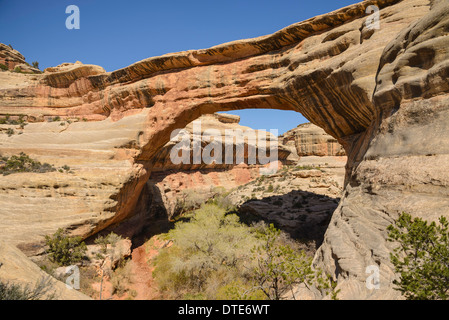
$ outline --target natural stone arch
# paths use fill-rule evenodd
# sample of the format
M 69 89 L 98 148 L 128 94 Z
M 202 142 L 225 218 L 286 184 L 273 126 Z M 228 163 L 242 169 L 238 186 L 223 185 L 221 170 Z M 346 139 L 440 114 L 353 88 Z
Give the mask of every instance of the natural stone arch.
M 104 120 L 75 126 L 80 129 L 106 126 L 118 132 L 123 127 L 122 138 L 105 145 L 114 150 L 103 156 L 111 162 L 125 159 L 129 166 L 116 186 L 104 192 L 110 202 L 93 218 L 82 217 L 91 224 L 71 225 L 80 235 L 87 236 L 130 217 L 137 203 L 139 194 L 151 171 L 147 161 L 168 141 L 171 131 L 182 127 L 202 114 L 251 107 L 296 110 L 337 139 L 345 148 L 348 155 L 347 177 L 345 193 L 326 234 L 325 240 L 315 258 L 315 263 L 335 276 L 342 291 L 342 298 L 398 298 L 398 293 L 392 290 L 391 280 L 394 275 L 388 255 L 392 248 L 386 240 L 386 227 L 401 210 L 432 219 L 442 214 L 447 215 L 449 178 L 446 168 L 449 152 L 447 84 L 449 52 L 447 30 L 449 14 L 446 1 L 411 0 L 365 1 L 291 26 L 272 35 L 254 39 L 238 41 L 203 50 L 189 51 L 143 60 L 123 69 L 108 73 L 99 67 L 80 64 L 60 67 L 40 75 L 26 76 L 27 83 L 1 89 L 0 113 L 36 115 L 85 116 L 87 120 Z M 365 267 L 379 264 L 381 273 L 381 289 L 376 291 L 367 290 Z M 365 27 L 367 5 L 376 5 L 380 7 L 381 28 L 373 32 Z M 20 144 L 6 143 L 1 150 L 22 148 Z M 26 138 L 14 137 L 12 141 L 21 142 Z M 417 143 L 410 142 L 415 135 L 419 137 Z M 94 184 L 93 190 L 102 189 Z

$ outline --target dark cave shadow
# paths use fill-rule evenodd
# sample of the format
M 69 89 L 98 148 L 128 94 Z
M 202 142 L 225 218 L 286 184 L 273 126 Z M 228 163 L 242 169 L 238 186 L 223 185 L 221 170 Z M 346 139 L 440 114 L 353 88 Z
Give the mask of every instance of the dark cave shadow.
M 332 216 L 340 201 L 340 198 L 333 198 L 328 196 L 301 190 L 294 190 L 286 194 L 267 196 L 261 199 L 251 199 L 246 201 L 236 210 L 232 212 L 238 215 L 243 223 L 249 225 L 263 221 L 268 224 L 272 224 L 277 228 L 289 234 L 291 238 L 303 243 L 315 246 L 316 250 L 323 242 L 325 233 L 331 220 Z
M 174 227 L 174 223 L 169 218 L 168 212 L 163 204 L 161 192 L 150 179 L 145 185 L 142 190 L 133 214 L 128 218 L 116 224 L 110 226 L 86 239 L 86 244 L 92 244 L 97 237 L 106 235 L 112 232 L 124 238 L 130 239 L 132 243 L 131 250 L 141 246 L 153 236 L 167 232 Z

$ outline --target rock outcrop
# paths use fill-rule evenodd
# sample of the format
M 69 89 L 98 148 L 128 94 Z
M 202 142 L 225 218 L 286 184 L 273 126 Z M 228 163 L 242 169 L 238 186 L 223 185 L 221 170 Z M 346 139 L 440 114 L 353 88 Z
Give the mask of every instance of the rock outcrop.
M 343 146 L 339 144 L 335 138 L 327 134 L 324 130 L 317 126 L 309 123 L 299 125 L 295 128 L 288 131 L 279 137 L 279 143 L 285 146 L 298 157 L 289 156 L 290 159 L 298 159 L 304 156 L 345 156 L 345 152 Z
M 23 286 L 27 285 L 30 290 L 34 289 L 38 283 L 49 283 L 46 287 L 48 290 L 44 298 L 51 298 L 61 300 L 91 300 L 91 298 L 66 285 L 66 283 L 57 280 L 51 277 L 30 260 L 28 259 L 26 255 L 14 246 L 10 244 L 0 241 L 0 278 L 4 284 L 5 283 L 13 284 Z M 71 285 L 75 284 L 68 280 L 67 284 Z
M 268 36 L 228 43 L 207 49 L 181 52 L 143 60 L 115 72 L 104 72 L 96 66 L 75 65 L 65 70 L 34 75 L 0 72 L 0 114 L 23 115 L 30 122 L 19 135 L 0 135 L 0 152 L 7 155 L 22 151 L 46 162 L 73 167 L 73 174 L 64 173 L 13 175 L 1 179 L 0 237 L 25 249 L 39 242 L 44 235 L 63 227 L 85 237 L 132 217 L 142 206 L 142 193 L 150 176 L 152 159 L 170 139 L 173 130 L 182 128 L 201 115 L 221 111 L 249 108 L 267 108 L 297 111 L 332 136 L 343 146 L 348 157 L 344 195 L 332 218 L 323 243 L 315 257 L 315 264 L 332 274 L 338 283 L 342 298 L 384 299 L 401 297 L 391 284 L 394 273 L 388 258 L 394 244 L 386 242 L 386 228 L 402 210 L 429 219 L 448 214 L 449 177 L 447 171 L 449 143 L 448 103 L 449 45 L 449 7 L 446 0 L 369 0 L 292 25 Z M 366 287 L 366 266 L 379 265 L 381 289 L 372 291 Z M 366 12 L 369 4 L 379 7 L 380 29 L 374 29 L 366 21 L 372 21 Z M 64 122 L 41 122 L 50 117 L 60 117 Z
M 2 43 L 0 43 L 0 63 L 4 65 L 9 69 L 7 70 L 13 70 L 16 66 L 21 64 L 25 64 L 25 58 L 21 53 L 9 46 Z
M 0 43 L 0 64 L 4 66 L 3 68 L 0 68 L 0 71 L 4 69 L 9 70 L 17 70 L 21 72 L 32 73 L 40 73 L 40 70 L 31 66 L 25 61 L 25 57 L 21 53 L 9 46 L 4 44 Z

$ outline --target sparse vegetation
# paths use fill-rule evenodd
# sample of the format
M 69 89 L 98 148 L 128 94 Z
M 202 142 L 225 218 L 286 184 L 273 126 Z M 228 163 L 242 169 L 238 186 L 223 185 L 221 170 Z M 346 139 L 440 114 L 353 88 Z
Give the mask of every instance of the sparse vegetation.
M 42 163 L 31 158 L 25 153 L 22 152 L 18 155 L 14 155 L 10 157 L 0 156 L 0 174 L 4 175 L 8 175 L 16 173 L 30 172 L 39 173 L 53 172 L 58 170 L 59 172 L 63 173 L 64 171 L 68 173 L 74 173 L 70 169 L 70 167 L 66 165 L 61 168 L 57 169 L 52 165 L 47 163 Z
M 120 236 L 112 232 L 105 236 L 100 236 L 96 238 L 94 242 L 99 245 L 101 246 L 101 250 L 103 254 L 107 254 L 107 250 L 109 244 L 110 245 L 113 247 L 115 247 L 119 240 L 120 241 L 122 239 Z
M 5 64 L 1 64 L 0 62 L 0 69 L 3 70 L 9 70 L 9 69 Z
M 9 127 L 6 131 L 6 133 L 8 136 L 9 137 L 10 137 L 15 134 L 15 133 L 14 129 L 10 128 Z
M 292 169 L 292 171 L 309 170 L 321 170 L 321 168 L 319 167 L 307 165 L 303 166 L 297 166 Z
M 130 291 L 133 291 L 129 289 L 129 285 L 133 282 L 132 278 L 131 265 L 128 263 L 122 263 L 111 275 L 110 281 L 113 289 L 112 294 L 116 294 L 119 296 L 123 296 L 127 291 L 131 297 L 136 294 Z
M 0 300 L 52 300 L 56 297 L 52 290 L 51 282 L 49 277 L 45 277 L 41 279 L 32 287 L 28 285 L 22 286 L 17 284 L 6 282 L 0 280 Z
M 7 175 L 15 173 L 24 172 L 35 172 L 42 173 L 56 171 L 56 169 L 51 165 L 47 163 L 43 164 L 37 161 L 32 159 L 27 155 L 22 152 L 18 155 L 14 155 L 10 157 L 0 157 L 0 174 Z
M 20 115 L 17 120 L 13 119 L 12 120 L 10 115 L 5 115 L 5 117 L 4 118 L 0 118 L 0 124 L 18 125 L 27 125 L 27 123 L 24 119 L 24 115 Z

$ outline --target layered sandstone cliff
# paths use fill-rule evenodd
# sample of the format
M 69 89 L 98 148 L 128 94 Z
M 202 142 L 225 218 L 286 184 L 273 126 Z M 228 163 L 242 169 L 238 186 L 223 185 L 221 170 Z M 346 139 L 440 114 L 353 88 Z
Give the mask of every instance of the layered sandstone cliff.
M 2 177 L 0 194 L 1 238 L 30 251 L 45 235 L 63 227 L 85 237 L 136 215 L 142 209 L 146 185 L 151 173 L 152 159 L 169 141 L 172 131 L 183 127 L 203 114 L 246 108 L 271 108 L 297 111 L 336 139 L 343 146 L 348 157 L 344 195 L 332 218 L 323 243 L 315 257 L 315 264 L 332 274 L 341 290 L 341 298 L 380 299 L 400 297 L 391 284 L 394 273 L 388 258 L 394 244 L 386 242 L 386 228 L 402 210 L 429 219 L 448 214 L 449 177 L 447 173 L 449 142 L 448 108 L 449 42 L 448 32 L 449 16 L 447 0 L 369 0 L 292 25 L 268 36 L 228 43 L 207 49 L 181 52 L 143 60 L 123 69 L 108 73 L 96 66 L 73 64 L 35 75 L 0 72 L 0 114 L 25 115 L 29 124 L 15 135 L 0 134 L 0 154 L 9 155 L 23 151 L 41 161 L 73 167 L 73 173 L 55 172 L 46 175 L 32 174 Z M 380 290 L 371 290 L 366 287 L 366 266 L 380 266 Z M 366 9 L 370 4 L 380 7 L 380 29 L 368 27 Z M 61 121 L 46 122 L 59 116 Z
M 345 156 L 345 152 L 343 146 L 338 143 L 337 139 L 329 135 L 321 128 L 311 123 L 299 124 L 296 128 L 295 128 L 288 131 L 279 137 L 279 142 L 284 145 L 297 155 L 297 159 L 304 156 Z
M 4 44 L 0 42 L 0 64 L 2 67 L 0 70 L 14 70 L 19 72 L 32 73 L 42 73 L 39 69 L 31 66 L 25 61 L 25 57 L 19 52 L 11 47 Z

